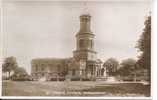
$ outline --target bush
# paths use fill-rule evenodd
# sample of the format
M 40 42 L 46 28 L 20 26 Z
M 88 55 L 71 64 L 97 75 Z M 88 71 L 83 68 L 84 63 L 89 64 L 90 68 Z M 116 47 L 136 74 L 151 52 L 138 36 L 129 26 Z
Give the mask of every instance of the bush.
M 53 78 L 51 78 L 47 81 L 64 81 L 65 79 L 65 77 L 57 77 L 59 78 L 55 77 Z
M 71 81 L 80 81 L 80 78 L 76 77 L 78 78 L 71 78 Z
M 88 78 L 83 78 L 82 81 L 90 81 L 90 79 Z
M 26 74 L 15 74 L 10 78 L 14 81 L 32 81 L 34 79 L 32 77 Z
M 64 81 L 65 79 L 65 77 L 59 77 L 59 81 Z
M 50 81 L 57 81 L 57 78 L 51 78 Z

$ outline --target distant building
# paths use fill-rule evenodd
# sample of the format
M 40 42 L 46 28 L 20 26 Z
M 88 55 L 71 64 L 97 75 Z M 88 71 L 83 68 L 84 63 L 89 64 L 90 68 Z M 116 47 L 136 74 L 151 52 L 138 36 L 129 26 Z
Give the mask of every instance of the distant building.
M 80 29 L 78 33 L 76 35 L 76 49 L 77 50 L 73 51 L 73 56 L 72 58 L 60 59 L 55 59 L 51 58 L 47 59 L 33 59 L 31 63 L 32 65 L 32 76 L 38 79 L 42 77 L 47 77 L 45 78 L 50 79 L 54 77 L 62 77 L 69 76 L 69 78 L 73 79 L 88 79 L 92 80 L 98 78 L 96 77 L 101 77 L 106 75 L 106 71 L 103 67 L 102 65 L 102 61 L 99 59 L 97 59 L 97 53 L 94 49 L 94 39 L 95 35 L 91 32 L 90 25 L 91 16 L 89 15 L 81 15 L 80 18 Z
M 38 59 L 33 59 L 31 63 L 32 67 L 31 71 L 33 78 L 38 80 L 39 79 L 43 77 L 46 77 L 48 80 L 52 78 L 57 78 L 59 76 L 63 76 L 68 73 L 66 73 L 67 71 L 67 60 L 69 59 L 64 59 L 48 58 L 40 58 Z

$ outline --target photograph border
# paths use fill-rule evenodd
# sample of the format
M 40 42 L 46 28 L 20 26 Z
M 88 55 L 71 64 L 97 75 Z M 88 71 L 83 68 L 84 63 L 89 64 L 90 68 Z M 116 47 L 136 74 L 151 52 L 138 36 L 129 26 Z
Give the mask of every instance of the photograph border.
M 2 96 L 2 78 L 1 76 L 0 79 L 0 86 L 1 92 L 0 90 L 1 98 L 2 99 L 108 99 L 106 100 L 111 99 L 118 99 L 122 100 L 120 99 L 127 100 L 125 99 L 130 100 L 138 100 L 136 99 L 143 100 L 149 100 L 151 99 L 156 100 L 157 98 L 157 96 L 154 94 L 157 93 L 157 91 L 154 89 L 157 88 L 156 84 L 157 78 L 155 77 L 157 73 L 157 68 L 154 66 L 157 66 L 157 61 L 156 61 L 157 59 L 156 54 L 157 56 L 157 52 L 154 51 L 157 51 L 157 46 L 154 44 L 157 43 L 157 34 L 154 33 L 157 32 L 157 28 L 154 27 L 157 26 L 157 25 L 156 21 L 157 23 L 156 17 L 157 19 L 157 13 L 156 14 L 155 10 L 157 11 L 157 0 L 150 0 L 153 1 L 151 5 L 151 9 L 152 13 L 151 12 L 152 20 L 152 30 L 151 35 L 152 33 L 151 43 L 152 47 L 151 52 L 151 93 L 150 97 L 92 97 L 94 96 L 90 97 L 61 97 L 63 96 L 59 97 L 43 96 Z M 4 42 L 3 33 L 3 12 L 2 1 L 4 0 L 1 0 L 0 5 L 0 25 L 1 23 L 0 28 L 0 47 L 1 45 L 0 50 L 1 48 L 0 53 L 0 66 L 2 66 L 3 58 L 4 60 L 3 55 L 3 40 Z M 65 1 L 63 2 L 70 1 L 109 1 L 107 0 L 47 0 L 50 1 Z M 2 67 L 0 67 L 0 75 L 2 76 Z M 34 0 L 37 1 L 44 1 L 42 0 Z M 119 1 L 126 1 L 124 0 L 116 0 Z M 137 1 L 135 0 L 130 0 L 133 1 Z

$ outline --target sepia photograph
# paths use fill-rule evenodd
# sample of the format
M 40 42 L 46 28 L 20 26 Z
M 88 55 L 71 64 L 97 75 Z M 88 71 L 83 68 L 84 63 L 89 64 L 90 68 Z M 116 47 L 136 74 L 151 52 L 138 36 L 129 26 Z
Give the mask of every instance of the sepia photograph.
M 58 0 L 2 0 L 3 33 L 2 62 L 2 97 L 17 96 L 15 97 L 22 96 L 29 97 L 33 96 L 50 97 L 141 97 L 146 98 L 151 97 L 151 18 L 152 12 L 151 8 L 152 0 L 78 0 L 74 1 L 72 0 L 66 1 Z

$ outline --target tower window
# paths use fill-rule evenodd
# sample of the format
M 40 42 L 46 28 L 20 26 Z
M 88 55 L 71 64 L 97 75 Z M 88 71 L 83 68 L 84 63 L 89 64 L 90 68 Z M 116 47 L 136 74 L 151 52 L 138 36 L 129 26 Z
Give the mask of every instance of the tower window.
M 92 48 L 93 46 L 92 47 L 93 43 L 92 45 L 92 40 L 88 40 L 88 44 L 89 48 Z
M 93 41 L 91 39 L 90 42 L 91 48 L 93 48 Z
M 79 42 L 80 47 L 83 48 L 85 47 L 85 40 L 84 39 L 80 39 Z
M 35 71 L 38 71 L 38 66 L 35 66 Z
M 41 71 L 44 71 L 45 70 L 43 66 L 41 69 Z
M 85 39 L 81 39 L 80 38 L 79 43 L 80 48 L 86 48 L 90 49 L 93 48 L 93 41 L 91 40 Z

